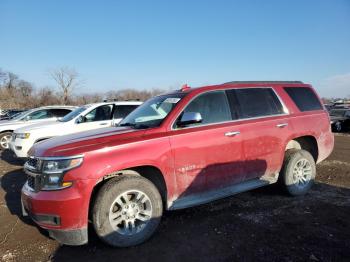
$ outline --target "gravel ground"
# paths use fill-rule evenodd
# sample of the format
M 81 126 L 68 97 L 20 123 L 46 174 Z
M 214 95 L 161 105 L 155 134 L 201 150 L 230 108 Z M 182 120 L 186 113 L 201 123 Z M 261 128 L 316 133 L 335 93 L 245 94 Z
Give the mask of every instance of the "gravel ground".
M 77 247 L 62 246 L 47 236 L 46 232 L 38 228 L 28 219 L 20 216 L 20 190 L 25 181 L 25 176 L 22 170 L 22 162 L 14 159 L 8 152 L 1 153 L 0 168 L 1 183 L 0 194 L 0 261 L 7 261 L 124 261 L 280 261 L 350 261 L 350 136 L 337 135 L 335 150 L 327 160 L 318 165 L 317 182 L 309 193 L 303 197 L 294 198 L 284 195 L 275 185 L 244 193 L 206 205 L 178 211 L 166 212 L 157 233 L 147 242 L 137 247 L 120 249 L 111 248 L 102 244 L 90 230 L 90 241 L 88 245 Z

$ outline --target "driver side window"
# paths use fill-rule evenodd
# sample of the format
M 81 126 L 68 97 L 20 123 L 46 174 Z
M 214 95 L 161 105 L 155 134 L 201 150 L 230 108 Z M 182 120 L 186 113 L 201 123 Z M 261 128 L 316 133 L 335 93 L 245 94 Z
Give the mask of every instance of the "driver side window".
M 104 106 L 100 106 L 94 109 L 85 115 L 84 120 L 81 122 L 92 122 L 99 121 L 110 120 L 112 117 L 112 113 L 113 105 L 102 105 Z
M 203 125 L 207 124 L 218 123 L 232 120 L 228 102 L 227 97 L 224 91 L 214 91 L 212 92 L 205 93 L 197 97 L 187 105 L 183 112 L 183 113 L 188 112 L 196 113 L 200 113 L 202 118 L 202 122 L 192 125 Z M 180 116 L 180 117 L 184 114 L 181 114 Z

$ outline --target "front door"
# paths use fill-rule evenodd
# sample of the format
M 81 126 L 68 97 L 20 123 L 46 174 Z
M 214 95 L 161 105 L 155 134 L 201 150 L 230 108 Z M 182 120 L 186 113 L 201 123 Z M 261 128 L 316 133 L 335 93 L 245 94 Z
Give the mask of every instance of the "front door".
M 107 127 L 111 126 L 112 122 L 112 118 L 113 104 L 108 104 L 110 105 L 103 105 L 95 108 L 85 115 L 80 122 L 76 124 L 75 129 L 75 131 L 81 132 L 82 131 L 86 131 L 99 128 Z
M 203 121 L 199 124 L 190 125 L 181 128 L 174 125 L 170 139 L 171 146 L 174 158 L 174 165 L 177 184 L 178 198 L 185 196 L 223 187 L 230 185 L 240 180 L 242 176 L 241 162 L 241 145 L 239 136 L 233 137 L 230 133 L 232 130 L 232 118 L 226 95 L 224 91 L 212 91 L 200 95 L 191 101 L 184 110 L 184 112 L 197 112 L 201 114 Z

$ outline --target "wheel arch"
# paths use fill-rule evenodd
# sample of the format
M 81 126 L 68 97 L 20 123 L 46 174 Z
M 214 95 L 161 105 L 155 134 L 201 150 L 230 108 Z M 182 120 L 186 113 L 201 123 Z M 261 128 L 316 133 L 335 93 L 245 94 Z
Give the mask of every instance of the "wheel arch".
M 101 187 L 108 181 L 113 178 L 124 176 L 141 176 L 147 179 L 153 183 L 159 191 L 162 198 L 164 208 L 167 207 L 167 201 L 168 195 L 167 197 L 168 192 L 165 180 L 163 174 L 159 168 L 152 165 L 143 165 L 131 167 L 114 172 L 106 175 L 100 178 L 97 182 L 92 191 L 90 196 L 89 211 L 89 217 L 91 217 L 91 212 L 94 201 Z
M 308 151 L 313 157 L 315 161 L 316 162 L 317 162 L 319 155 L 319 150 L 317 141 L 315 137 L 311 135 L 306 135 L 304 136 L 295 137 L 291 139 L 290 139 L 286 145 L 285 150 L 286 151 L 290 149 L 302 149 Z
M 0 134 L 4 133 L 9 132 L 13 133 L 15 131 L 13 130 L 2 130 L 4 131 L 0 131 Z

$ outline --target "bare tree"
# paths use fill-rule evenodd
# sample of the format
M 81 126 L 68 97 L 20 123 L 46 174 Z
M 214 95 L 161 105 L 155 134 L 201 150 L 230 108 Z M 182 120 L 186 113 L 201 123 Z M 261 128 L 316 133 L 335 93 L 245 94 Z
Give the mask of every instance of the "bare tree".
M 56 69 L 55 69 L 50 72 L 51 77 L 53 78 L 58 85 L 62 93 L 63 97 L 63 103 L 65 104 L 69 103 L 70 96 L 74 88 L 75 88 L 80 84 L 78 80 L 78 74 L 74 69 L 67 67 L 61 67 Z
M 2 86 L 5 82 L 7 77 L 7 73 L 0 68 L 0 87 L 2 87 Z

